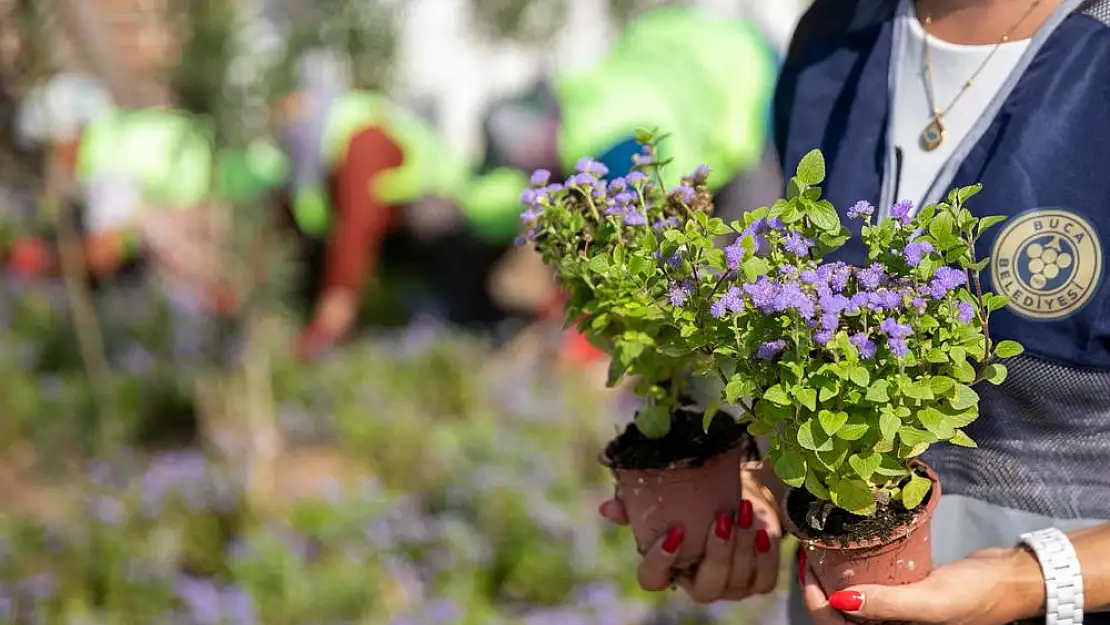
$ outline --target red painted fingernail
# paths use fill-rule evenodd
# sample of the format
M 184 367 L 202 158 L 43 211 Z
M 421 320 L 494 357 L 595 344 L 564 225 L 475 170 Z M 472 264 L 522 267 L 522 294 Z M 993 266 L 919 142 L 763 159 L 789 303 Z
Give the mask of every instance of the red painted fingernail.
M 662 545 L 662 550 L 668 554 L 674 554 L 678 549 L 684 538 L 684 529 L 680 526 L 675 526 L 669 529 Z
M 862 593 L 855 591 L 836 591 L 829 598 L 829 603 L 834 609 L 849 612 L 854 612 L 860 610 L 864 601 L 864 597 Z
M 755 539 L 755 548 L 760 553 L 768 553 L 771 549 L 771 541 L 765 529 L 759 529 L 756 534 Z
M 716 517 L 715 535 L 722 541 L 726 541 L 730 538 L 732 530 L 732 515 L 729 513 L 718 513 Z
M 750 528 L 753 522 L 754 513 L 751 502 L 747 500 L 742 500 L 738 513 L 737 522 L 741 529 L 746 529 Z
M 804 587 L 806 584 L 806 570 L 807 566 L 805 549 L 803 545 L 799 550 L 798 566 L 799 564 L 798 577 L 799 584 Z

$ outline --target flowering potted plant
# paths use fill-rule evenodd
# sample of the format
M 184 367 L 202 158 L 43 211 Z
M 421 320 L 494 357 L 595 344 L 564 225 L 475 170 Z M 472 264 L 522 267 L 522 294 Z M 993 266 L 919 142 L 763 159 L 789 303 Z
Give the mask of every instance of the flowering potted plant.
M 567 321 L 577 324 L 593 344 L 610 355 L 609 384 L 614 384 L 627 375 L 636 378 L 635 393 L 645 401 L 634 422 L 606 446 L 600 460 L 614 471 L 618 497 L 626 507 L 638 546 L 642 553 L 672 526 L 683 526 L 686 533 L 675 567 L 688 568 L 701 559 L 709 521 L 717 513 L 735 514 L 740 494 L 738 464 L 751 447 L 743 425 L 715 409 L 695 409 L 687 388 L 686 374 L 710 371 L 715 363 L 709 340 L 697 331 L 697 318 L 679 307 L 694 295 L 670 277 L 676 272 L 696 272 L 695 264 L 724 265 L 724 252 L 713 247 L 712 237 L 732 231 L 721 220 L 710 218 L 713 197 L 704 185 L 709 170 L 703 166 L 669 190 L 665 184 L 654 138 L 642 130 L 637 137 L 644 147 L 631 174 L 607 180 L 607 167 L 587 157 L 580 161 L 571 177 L 555 184 L 548 171 L 536 171 L 522 197 L 527 236 L 556 274 L 567 295 Z
M 894 204 L 888 217 L 873 223 L 873 206 L 861 201 L 846 211 L 849 218 L 862 220 L 861 237 L 868 250 L 868 264 L 860 268 L 822 258 L 845 243 L 849 235 L 833 205 L 819 197 L 825 169 L 823 156 L 815 150 L 802 158 L 785 199 L 745 215 L 741 238 L 725 250 L 725 270 L 715 281 L 703 278 L 713 256 L 689 252 L 701 242 L 679 238 L 689 262 L 671 278 L 693 292 L 688 299 L 695 311 L 680 306 L 669 311 L 671 319 L 704 318 L 697 309 L 708 306 L 709 318 L 698 330 L 713 342 L 714 367 L 727 372 L 722 400 L 742 403 L 750 434 L 769 437 L 769 459 L 777 475 L 791 488 L 781 506 L 785 527 L 802 541 L 809 564 L 827 593 L 859 583 L 899 584 L 920 580 L 931 571 L 928 524 L 942 491 L 934 472 L 917 459 L 935 442 L 975 447 L 963 429 L 979 416 L 975 383 L 1002 384 L 1008 371 L 998 360 L 1020 354 L 1023 348 L 1016 342 L 990 340 L 989 313 L 1006 305 L 1007 297 L 983 292 L 978 275 L 989 259 L 976 259 L 975 242 L 1002 217 L 975 218 L 964 205 L 981 187 L 971 186 L 952 191 L 945 202 L 924 207 L 913 216 L 910 202 Z

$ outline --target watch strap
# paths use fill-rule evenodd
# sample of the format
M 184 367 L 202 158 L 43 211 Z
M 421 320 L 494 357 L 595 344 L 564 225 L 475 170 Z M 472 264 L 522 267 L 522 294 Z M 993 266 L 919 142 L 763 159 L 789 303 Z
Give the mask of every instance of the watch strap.
M 1084 616 L 1084 591 L 1082 574 L 1079 559 L 1071 542 L 1065 533 L 1056 528 L 1048 528 L 1020 535 L 1020 542 L 1032 550 L 1039 562 L 1045 579 L 1046 601 L 1045 625 L 1082 625 Z

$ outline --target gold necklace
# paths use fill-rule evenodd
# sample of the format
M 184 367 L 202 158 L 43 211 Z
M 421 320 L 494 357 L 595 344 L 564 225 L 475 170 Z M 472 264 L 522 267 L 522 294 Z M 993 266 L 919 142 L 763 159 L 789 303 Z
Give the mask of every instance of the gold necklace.
M 933 85 L 931 56 L 928 43 L 929 37 L 927 28 L 924 29 L 923 46 L 923 67 L 926 78 L 926 88 L 929 105 L 933 112 L 931 121 L 927 124 L 920 135 L 923 147 L 928 151 L 934 150 L 944 141 L 946 128 L 943 123 L 943 117 L 947 115 L 964 94 L 972 85 L 974 81 L 1004 43 L 1008 42 L 1010 36 L 1020 25 L 1040 4 L 1042 0 L 1034 0 L 1031 6 L 1015 24 L 1006 32 L 971 76 L 966 80 L 958 93 L 943 111 L 937 107 Z M 932 23 L 932 14 L 927 14 L 925 20 L 926 27 Z

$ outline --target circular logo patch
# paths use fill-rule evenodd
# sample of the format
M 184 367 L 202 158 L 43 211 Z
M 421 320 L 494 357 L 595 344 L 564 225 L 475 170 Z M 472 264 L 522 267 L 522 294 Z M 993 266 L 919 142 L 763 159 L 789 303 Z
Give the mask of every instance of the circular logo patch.
M 1071 212 L 1057 209 L 1044 209 L 1022 214 L 1008 222 L 998 235 L 992 251 L 991 274 L 994 291 L 1010 296 L 1009 308 L 1018 315 L 1037 320 L 1055 320 L 1076 312 L 1088 302 L 1099 287 L 1103 262 L 1101 243 L 1092 225 L 1085 219 Z

